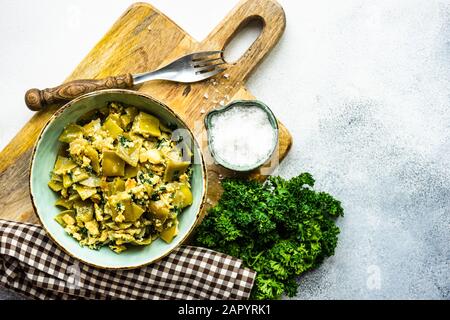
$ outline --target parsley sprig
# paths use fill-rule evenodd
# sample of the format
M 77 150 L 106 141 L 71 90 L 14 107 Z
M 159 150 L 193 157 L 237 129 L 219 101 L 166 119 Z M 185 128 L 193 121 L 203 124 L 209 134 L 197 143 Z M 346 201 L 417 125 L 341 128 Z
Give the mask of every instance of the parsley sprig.
M 264 183 L 254 181 L 226 180 L 222 182 L 224 192 L 218 204 L 210 210 L 200 226 L 195 238 L 195 244 L 214 249 L 242 259 L 244 265 L 256 271 L 257 275 L 252 292 L 252 299 L 277 299 L 285 292 L 288 296 L 295 296 L 297 292 L 296 278 L 303 273 L 320 265 L 324 258 L 333 255 L 338 239 L 339 230 L 334 219 L 344 214 L 340 202 L 327 193 L 313 191 L 314 180 L 309 173 L 303 173 L 289 180 L 278 177 L 271 177 Z

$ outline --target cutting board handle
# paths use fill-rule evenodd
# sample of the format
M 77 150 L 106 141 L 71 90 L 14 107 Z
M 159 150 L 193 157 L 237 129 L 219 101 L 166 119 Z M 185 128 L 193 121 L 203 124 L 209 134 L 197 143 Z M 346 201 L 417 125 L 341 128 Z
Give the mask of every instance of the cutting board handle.
M 260 35 L 244 54 L 234 63 L 229 64 L 226 72 L 244 82 L 255 68 L 278 42 L 285 29 L 286 21 L 284 10 L 279 3 L 273 0 L 242 0 L 224 19 L 210 34 L 202 43 L 202 48 L 218 50 L 224 49 L 242 27 L 246 25 L 249 20 L 257 19 L 261 20 L 263 27 Z

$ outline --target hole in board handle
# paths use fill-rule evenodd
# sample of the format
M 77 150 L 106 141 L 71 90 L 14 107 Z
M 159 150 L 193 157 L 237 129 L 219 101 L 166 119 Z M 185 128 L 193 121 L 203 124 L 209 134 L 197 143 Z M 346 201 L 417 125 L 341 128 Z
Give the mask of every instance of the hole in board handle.
M 230 64 L 235 63 L 242 57 L 258 38 L 262 32 L 264 25 L 263 21 L 260 17 L 254 16 L 256 17 L 251 17 L 241 23 L 241 24 L 235 32 L 231 37 L 229 41 L 225 46 L 223 56 L 225 61 Z

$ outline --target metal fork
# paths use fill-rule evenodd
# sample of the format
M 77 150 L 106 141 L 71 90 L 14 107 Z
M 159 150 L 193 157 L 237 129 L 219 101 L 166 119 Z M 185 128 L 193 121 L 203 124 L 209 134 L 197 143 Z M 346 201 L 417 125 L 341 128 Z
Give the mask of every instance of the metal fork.
M 35 88 L 27 91 L 25 95 L 25 101 L 27 106 L 34 111 L 38 111 L 50 104 L 67 101 L 71 100 L 81 95 L 86 93 L 104 89 L 124 88 L 131 88 L 134 86 L 150 80 L 165 80 L 186 83 L 198 82 L 210 78 L 225 70 L 219 66 L 226 64 L 223 58 L 223 51 L 204 51 L 190 54 L 181 57 L 157 70 L 133 75 L 129 73 L 124 75 L 114 76 L 98 80 L 91 79 L 77 80 L 68 82 L 57 87 L 40 90 Z
M 185 83 L 189 83 L 201 81 L 211 77 L 223 71 L 224 69 L 219 67 L 225 63 L 222 51 L 205 51 L 186 55 L 176 60 L 157 70 L 133 75 L 133 83 L 136 85 L 151 80 L 165 80 Z

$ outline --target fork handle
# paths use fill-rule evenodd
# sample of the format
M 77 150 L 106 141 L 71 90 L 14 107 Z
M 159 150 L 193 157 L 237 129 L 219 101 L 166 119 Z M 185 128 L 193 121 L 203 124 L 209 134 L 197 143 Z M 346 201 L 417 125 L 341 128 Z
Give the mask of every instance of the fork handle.
M 42 110 L 46 106 L 55 103 L 69 101 L 83 94 L 99 90 L 108 89 L 124 89 L 133 87 L 133 76 L 128 72 L 127 74 L 117 76 L 113 76 L 102 79 L 94 79 L 74 80 L 53 88 L 49 88 L 41 90 L 34 88 L 27 91 L 25 95 L 25 102 L 29 109 L 36 111 Z

